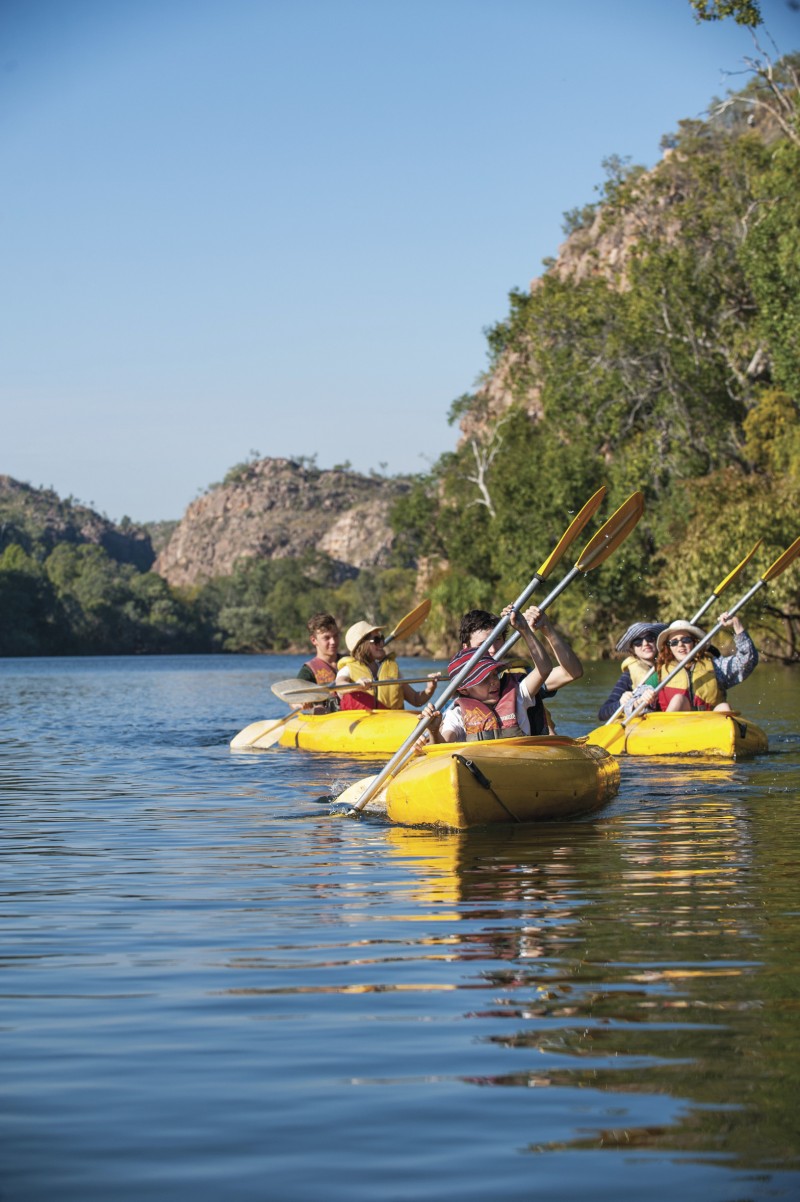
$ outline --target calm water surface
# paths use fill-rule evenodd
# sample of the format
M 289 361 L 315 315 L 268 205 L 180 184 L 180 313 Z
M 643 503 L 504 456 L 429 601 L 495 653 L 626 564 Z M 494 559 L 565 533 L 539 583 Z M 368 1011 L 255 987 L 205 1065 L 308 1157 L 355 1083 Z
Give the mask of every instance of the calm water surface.
M 763 665 L 735 694 L 736 703 L 769 731 L 771 754 L 748 763 L 623 761 L 621 795 L 593 820 L 460 835 L 394 828 L 380 818 L 333 818 L 318 796 L 369 771 L 371 765 L 283 750 L 232 755 L 227 741 L 249 721 L 284 713 L 268 684 L 297 670 L 300 657 L 0 661 L 0 770 L 2 943 L 0 947 L 0 1198 L 77 1200 L 246 1199 L 360 1202 L 374 1199 L 713 1202 L 800 1198 L 800 926 L 799 915 L 800 673 Z M 584 733 L 618 669 L 600 664 L 552 706 L 562 734 Z

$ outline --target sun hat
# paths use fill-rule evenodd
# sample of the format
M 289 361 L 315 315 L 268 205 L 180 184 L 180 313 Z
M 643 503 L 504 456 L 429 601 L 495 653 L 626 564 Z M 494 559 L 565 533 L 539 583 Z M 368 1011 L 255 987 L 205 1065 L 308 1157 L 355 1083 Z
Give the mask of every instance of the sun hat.
M 382 627 L 364 621 L 360 621 L 351 626 L 347 631 L 345 635 L 345 642 L 349 651 L 353 652 L 360 642 L 370 634 L 381 631 Z
M 484 655 L 479 658 L 465 678 L 459 685 L 459 689 L 466 689 L 482 682 L 493 672 L 498 672 L 498 662 L 488 655 Z M 473 657 L 475 653 L 474 649 L 467 649 L 455 656 L 448 666 L 448 674 L 451 681 L 469 662 Z
M 621 653 L 632 650 L 633 641 L 649 633 L 653 634 L 654 638 L 660 634 L 668 624 L 660 622 L 645 622 L 641 621 L 631 624 L 616 644 L 616 651 Z
M 670 636 L 680 631 L 690 633 L 698 642 L 705 637 L 705 631 L 685 620 L 676 620 L 660 632 L 657 641 L 657 647 L 660 652 Z

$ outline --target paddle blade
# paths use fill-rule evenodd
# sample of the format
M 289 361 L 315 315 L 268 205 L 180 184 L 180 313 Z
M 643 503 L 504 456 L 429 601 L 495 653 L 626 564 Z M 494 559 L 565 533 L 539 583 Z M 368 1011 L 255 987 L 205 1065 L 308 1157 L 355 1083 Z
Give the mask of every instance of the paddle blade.
M 283 701 L 296 705 L 308 702 L 323 702 L 330 699 L 331 692 L 329 688 L 296 677 L 281 680 L 274 683 L 270 686 L 273 694 Z
M 761 580 L 766 583 L 773 579 L 784 571 L 794 560 L 800 553 L 800 537 L 798 537 L 761 576 Z
M 763 539 L 758 539 L 749 552 L 744 558 L 720 583 L 713 591 L 714 595 L 718 597 L 727 587 L 735 581 L 750 561 L 762 543 Z
M 427 618 L 431 608 L 431 600 L 427 598 L 405 616 L 387 637 L 385 643 L 391 642 L 392 640 L 406 638 L 417 631 Z
M 367 790 L 377 779 L 377 774 L 359 779 L 347 788 L 333 800 L 334 810 L 348 813 L 354 809 L 358 809 L 358 804 Z M 369 800 L 385 805 L 385 790 L 380 790 Z
M 568 548 L 581 532 L 599 507 L 606 493 L 606 486 L 601 486 L 583 507 L 567 529 L 554 549 L 538 570 L 537 575 L 542 581 L 546 578 L 562 557 Z
M 290 714 L 279 719 L 263 720 L 252 723 L 236 735 L 229 745 L 232 750 L 238 750 L 250 748 L 256 745 L 260 747 L 269 747 L 280 738 L 285 723 L 294 715 Z M 264 743 L 263 739 L 269 739 L 274 732 L 275 738 Z
M 601 748 L 615 755 L 624 754 L 626 747 L 626 727 L 619 723 L 613 722 L 595 729 L 585 736 L 582 741 Z
M 599 567 L 628 536 L 638 523 L 644 511 L 644 498 L 642 493 L 637 491 L 630 496 L 606 522 L 585 547 L 576 564 L 576 568 L 583 573 Z

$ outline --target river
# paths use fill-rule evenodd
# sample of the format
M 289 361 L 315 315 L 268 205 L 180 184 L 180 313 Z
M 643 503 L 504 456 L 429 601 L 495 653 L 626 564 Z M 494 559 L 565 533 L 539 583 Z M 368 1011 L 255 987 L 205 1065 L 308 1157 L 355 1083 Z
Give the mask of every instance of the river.
M 770 754 L 749 762 L 623 760 L 618 799 L 589 820 L 458 834 L 392 827 L 380 817 L 335 817 L 316 799 L 370 767 L 285 749 L 234 755 L 227 742 L 247 722 L 284 713 L 268 684 L 297 671 L 299 656 L 0 660 L 1 943 L 0 948 L 0 1199 L 95 1202 L 174 1199 L 354 1202 L 428 1200 L 739 1202 L 800 1199 L 800 920 L 799 916 L 800 672 L 763 663 L 732 699 L 770 735 Z M 561 734 L 584 734 L 617 674 L 617 665 L 598 664 L 551 706 Z

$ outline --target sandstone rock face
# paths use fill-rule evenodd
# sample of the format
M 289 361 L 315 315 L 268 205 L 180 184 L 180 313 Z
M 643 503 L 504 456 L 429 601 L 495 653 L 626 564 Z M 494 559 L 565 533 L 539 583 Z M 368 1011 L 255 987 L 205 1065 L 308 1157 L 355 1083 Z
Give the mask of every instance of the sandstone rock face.
M 88 507 L 70 499 L 62 500 L 53 490 L 37 488 L 6 475 L 0 475 L 0 551 L 14 542 L 29 552 L 38 551 L 47 554 L 59 543 L 100 545 L 113 560 L 132 565 L 144 572 L 150 568 L 155 558 L 149 535 L 143 528 L 123 520 L 119 526 Z
M 187 586 L 230 574 L 240 557 L 296 557 L 311 548 L 323 552 L 335 562 L 342 579 L 364 568 L 387 566 L 393 541 L 387 515 L 393 500 L 409 487 L 402 481 L 369 477 L 343 470 L 323 470 L 280 458 L 254 461 L 232 479 L 191 503 L 168 543 L 159 554 L 153 569 L 173 585 Z

